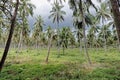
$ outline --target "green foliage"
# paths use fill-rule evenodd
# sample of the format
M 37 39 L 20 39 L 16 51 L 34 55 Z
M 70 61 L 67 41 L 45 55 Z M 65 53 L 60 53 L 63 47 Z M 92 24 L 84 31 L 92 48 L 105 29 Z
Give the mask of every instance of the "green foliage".
M 51 53 L 48 64 L 45 63 L 45 61 L 47 50 L 43 48 L 44 49 L 38 50 L 29 49 L 26 51 L 27 50 L 23 50 L 20 54 L 16 54 L 14 49 L 10 50 L 7 60 L 4 66 L 3 70 L 0 75 L 0 80 L 119 80 L 120 78 L 120 57 L 119 59 L 120 55 L 115 49 L 109 49 L 108 52 L 105 53 L 103 49 L 98 49 L 97 51 L 93 51 L 93 49 L 90 49 L 89 52 L 91 53 L 90 58 L 91 56 L 93 64 L 92 66 L 88 66 L 88 65 L 85 61 L 84 54 L 83 52 L 79 53 L 79 49 L 75 48 L 76 49 L 66 49 L 66 54 L 61 56 L 60 58 L 57 58 L 57 50 L 53 48 L 51 49 Z M 2 52 L 3 50 L 4 49 L 0 49 Z M 36 54 L 39 52 L 41 54 Z M 62 52 L 62 51 L 63 50 L 59 51 Z M 2 54 L 1 52 L 0 54 Z

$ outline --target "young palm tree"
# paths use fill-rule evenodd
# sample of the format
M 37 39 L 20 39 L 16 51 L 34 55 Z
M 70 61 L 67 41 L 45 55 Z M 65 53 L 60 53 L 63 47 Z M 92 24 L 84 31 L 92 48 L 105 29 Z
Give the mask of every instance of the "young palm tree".
M 60 5 L 58 1 L 56 0 L 53 5 L 52 8 L 51 12 L 50 10 L 51 16 L 50 14 L 49 18 L 53 18 L 53 23 L 56 23 L 57 28 L 55 29 L 57 29 L 58 39 L 58 54 L 60 54 L 60 50 L 59 41 L 59 29 L 58 31 L 59 27 L 59 23 L 63 21 L 64 21 L 64 19 L 63 15 L 67 14 L 65 13 L 66 12 L 61 9 L 65 6 Z M 59 55 L 58 56 L 59 58 Z
M 68 43 L 70 39 L 70 28 L 67 28 L 66 27 L 62 28 L 62 30 L 60 32 L 60 44 L 63 48 L 63 55 L 65 52 L 65 48 L 69 47 L 68 46 Z
M 73 33 L 70 29 L 69 33 L 69 37 L 70 41 L 69 39 L 69 44 L 72 48 L 73 50 L 74 46 L 76 46 L 76 41 L 74 35 L 75 37 L 74 31 Z

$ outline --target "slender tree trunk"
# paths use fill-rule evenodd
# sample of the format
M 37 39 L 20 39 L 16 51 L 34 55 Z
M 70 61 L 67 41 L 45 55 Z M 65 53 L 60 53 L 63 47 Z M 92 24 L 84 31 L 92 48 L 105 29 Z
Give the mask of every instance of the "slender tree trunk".
M 53 38 L 52 34 L 49 42 L 48 45 L 48 53 L 46 59 L 46 63 L 48 63 L 48 59 L 50 54 L 51 45 L 52 41 L 52 36 Z
M 36 38 L 36 49 L 38 49 L 38 42 Z
M 7 56 L 9 49 L 12 37 L 14 30 L 15 22 L 16 18 L 19 5 L 19 0 L 17 0 L 17 1 L 14 13 L 12 17 L 11 18 L 10 32 L 9 33 L 8 40 L 7 40 L 5 48 L 3 54 L 0 64 L 0 73 L 1 71 Z
M 104 22 L 103 18 L 102 21 L 102 25 L 103 23 L 102 27 L 104 28 L 103 32 L 104 32 L 103 36 L 104 40 L 104 51 L 106 52 L 107 51 L 107 47 L 106 36 L 106 32 Z
M 82 41 L 80 37 L 79 40 L 80 38 L 79 43 L 80 53 L 82 50 Z
M 46 63 L 48 63 L 48 59 L 50 54 L 51 45 L 52 41 L 52 37 L 53 37 L 51 34 L 50 40 L 48 46 L 48 51 L 46 59 Z
M 82 1 L 80 0 L 80 4 L 79 5 L 81 14 L 82 20 L 83 33 L 84 39 L 84 49 L 85 55 L 89 64 L 91 65 L 92 64 L 88 53 L 87 42 L 85 30 L 85 18 L 83 10 Z
M 107 46 L 106 35 L 106 31 L 104 29 L 104 47 L 105 53 L 107 50 Z
M 84 47 L 85 55 L 89 64 L 91 65 L 92 64 L 88 53 L 87 42 L 85 31 L 85 19 L 83 17 L 83 30 L 84 42 Z
M 63 45 L 63 56 L 65 53 L 65 47 Z
M 57 43 L 58 41 L 58 57 L 60 57 L 60 39 L 59 34 L 60 36 L 59 29 L 59 23 L 57 23 L 58 28 L 57 29 L 58 39 Z
M 20 34 L 20 39 L 19 40 L 17 52 L 20 52 L 22 45 L 22 28 Z
M 96 34 L 94 30 L 93 34 L 94 32 L 93 40 L 94 46 L 95 52 L 96 50 L 96 35 L 94 34 Z
M 120 12 L 118 2 L 117 1 L 119 0 L 110 0 L 112 8 L 112 12 L 114 17 L 114 20 L 117 32 L 118 40 L 119 50 L 120 52 Z

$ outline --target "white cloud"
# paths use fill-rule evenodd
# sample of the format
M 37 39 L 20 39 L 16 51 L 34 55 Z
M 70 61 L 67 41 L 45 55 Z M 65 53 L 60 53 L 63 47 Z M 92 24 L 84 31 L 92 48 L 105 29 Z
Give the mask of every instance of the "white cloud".
M 36 7 L 36 9 L 34 11 L 35 15 L 39 15 L 40 13 L 41 16 L 45 16 L 48 15 L 48 11 L 49 11 L 51 7 L 47 0 L 31 0 L 31 4 L 32 2 Z

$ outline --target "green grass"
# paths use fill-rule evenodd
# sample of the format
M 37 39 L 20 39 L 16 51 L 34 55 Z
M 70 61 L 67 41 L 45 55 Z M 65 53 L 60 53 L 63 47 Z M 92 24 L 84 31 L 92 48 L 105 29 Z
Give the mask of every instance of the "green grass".
M 92 65 L 90 66 L 87 62 L 84 56 L 84 52 L 80 52 L 79 49 L 67 49 L 65 52 L 65 54 L 62 54 L 62 49 L 59 59 L 57 56 L 57 49 L 51 49 L 51 51 L 48 64 L 45 63 L 45 59 L 47 54 L 47 49 L 44 49 L 44 48 L 40 50 L 31 49 L 27 50 L 22 50 L 22 52 L 20 53 L 15 53 L 17 52 L 13 49 L 10 50 L 6 61 L 2 71 L 0 74 L 0 80 L 120 80 L 120 55 L 118 51 L 114 49 L 110 49 L 106 52 L 105 53 L 103 49 L 96 50 L 90 49 L 89 50 L 90 57 L 92 61 Z M 0 49 L 0 58 L 1 58 L 3 50 L 4 49 Z

